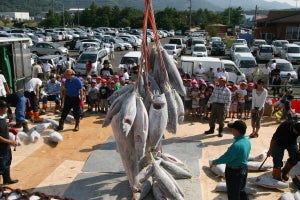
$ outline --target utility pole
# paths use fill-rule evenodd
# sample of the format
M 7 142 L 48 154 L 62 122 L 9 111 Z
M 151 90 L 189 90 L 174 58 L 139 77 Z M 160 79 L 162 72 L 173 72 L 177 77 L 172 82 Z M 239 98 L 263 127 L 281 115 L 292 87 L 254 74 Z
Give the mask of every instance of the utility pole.
M 63 16 L 62 14 L 63 18 L 63 26 L 65 29 L 65 15 L 64 11 L 65 13 L 64 6 L 64 0 L 63 3 L 63 14 L 62 12 Z
M 255 32 L 256 26 L 257 12 L 257 8 L 258 10 L 257 6 L 257 4 L 255 8 L 254 19 L 253 25 L 253 29 L 252 33 L 253 31 L 252 35 L 253 33 L 253 38 L 255 38 Z
M 191 21 L 192 13 L 191 9 L 192 5 L 192 0 L 188 0 L 190 1 L 189 12 L 190 12 L 189 19 L 189 27 L 191 31 Z

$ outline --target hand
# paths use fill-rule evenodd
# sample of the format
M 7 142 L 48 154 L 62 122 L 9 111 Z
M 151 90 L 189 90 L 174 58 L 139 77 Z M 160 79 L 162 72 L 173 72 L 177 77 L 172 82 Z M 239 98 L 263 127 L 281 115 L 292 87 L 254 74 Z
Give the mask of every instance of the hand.
M 10 140 L 10 145 L 16 147 L 17 145 L 17 141 L 13 140 Z
M 12 134 L 17 135 L 19 131 L 18 130 L 13 128 L 9 128 L 9 132 L 14 133 Z

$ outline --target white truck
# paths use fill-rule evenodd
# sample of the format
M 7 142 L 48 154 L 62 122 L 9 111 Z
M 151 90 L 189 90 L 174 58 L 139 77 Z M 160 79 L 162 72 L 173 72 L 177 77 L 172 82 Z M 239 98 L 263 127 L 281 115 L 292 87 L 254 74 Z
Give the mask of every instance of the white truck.
M 208 70 L 212 67 L 213 68 L 213 72 L 217 72 L 217 68 L 223 69 L 224 67 L 226 71 L 227 71 L 229 76 L 228 81 L 235 84 L 246 80 L 245 74 L 242 73 L 238 68 L 234 62 L 230 60 L 225 60 L 213 57 L 198 57 L 186 56 L 182 56 L 181 59 L 181 67 L 183 72 L 191 75 L 194 74 L 200 63 L 205 72 L 206 71 L 210 71 Z M 200 78 L 202 78 L 207 81 L 207 75 L 202 75 L 204 76 Z
M 31 79 L 31 69 L 32 71 L 31 62 L 31 55 L 30 50 L 27 45 L 30 45 L 31 38 L 14 38 L 0 37 L 0 48 L 1 56 L 3 57 L 0 61 L 0 68 L 6 80 L 8 85 L 12 92 L 16 92 L 23 93 L 24 91 L 24 87 L 26 82 Z

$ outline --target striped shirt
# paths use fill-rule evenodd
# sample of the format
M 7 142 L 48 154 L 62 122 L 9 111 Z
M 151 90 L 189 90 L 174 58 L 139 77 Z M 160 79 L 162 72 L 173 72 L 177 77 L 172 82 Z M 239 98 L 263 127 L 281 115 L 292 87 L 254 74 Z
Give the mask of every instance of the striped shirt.
M 208 103 L 223 103 L 227 106 L 227 110 L 229 110 L 231 99 L 231 92 L 228 88 L 224 86 L 225 87 L 215 87 L 212 94 L 209 99 Z

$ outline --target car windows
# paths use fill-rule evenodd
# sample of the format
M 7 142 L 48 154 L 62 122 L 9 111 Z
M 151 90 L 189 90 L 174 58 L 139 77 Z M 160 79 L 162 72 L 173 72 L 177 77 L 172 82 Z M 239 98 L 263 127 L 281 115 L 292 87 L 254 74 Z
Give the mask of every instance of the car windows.
M 241 60 L 240 63 L 240 68 L 255 68 L 256 63 L 255 62 L 254 60 Z
M 97 56 L 97 54 L 81 54 L 81 55 L 78 60 L 78 63 L 86 63 L 89 59 L 90 61 L 91 59 L 92 63 L 96 62 Z
M 276 66 L 279 66 L 281 72 L 282 71 L 293 71 L 294 70 L 291 64 L 289 63 L 277 63 Z
M 300 53 L 300 47 L 289 47 L 288 49 L 288 53 Z
M 236 71 L 235 67 L 231 65 L 225 64 L 224 67 L 227 73 L 228 72 L 232 72 L 236 73 Z
M 265 53 L 272 53 L 273 51 L 274 50 L 270 47 L 261 47 L 260 50 L 260 52 Z
M 166 46 L 165 44 L 164 49 L 169 50 L 174 50 L 175 48 L 175 46 L 167 45 Z

